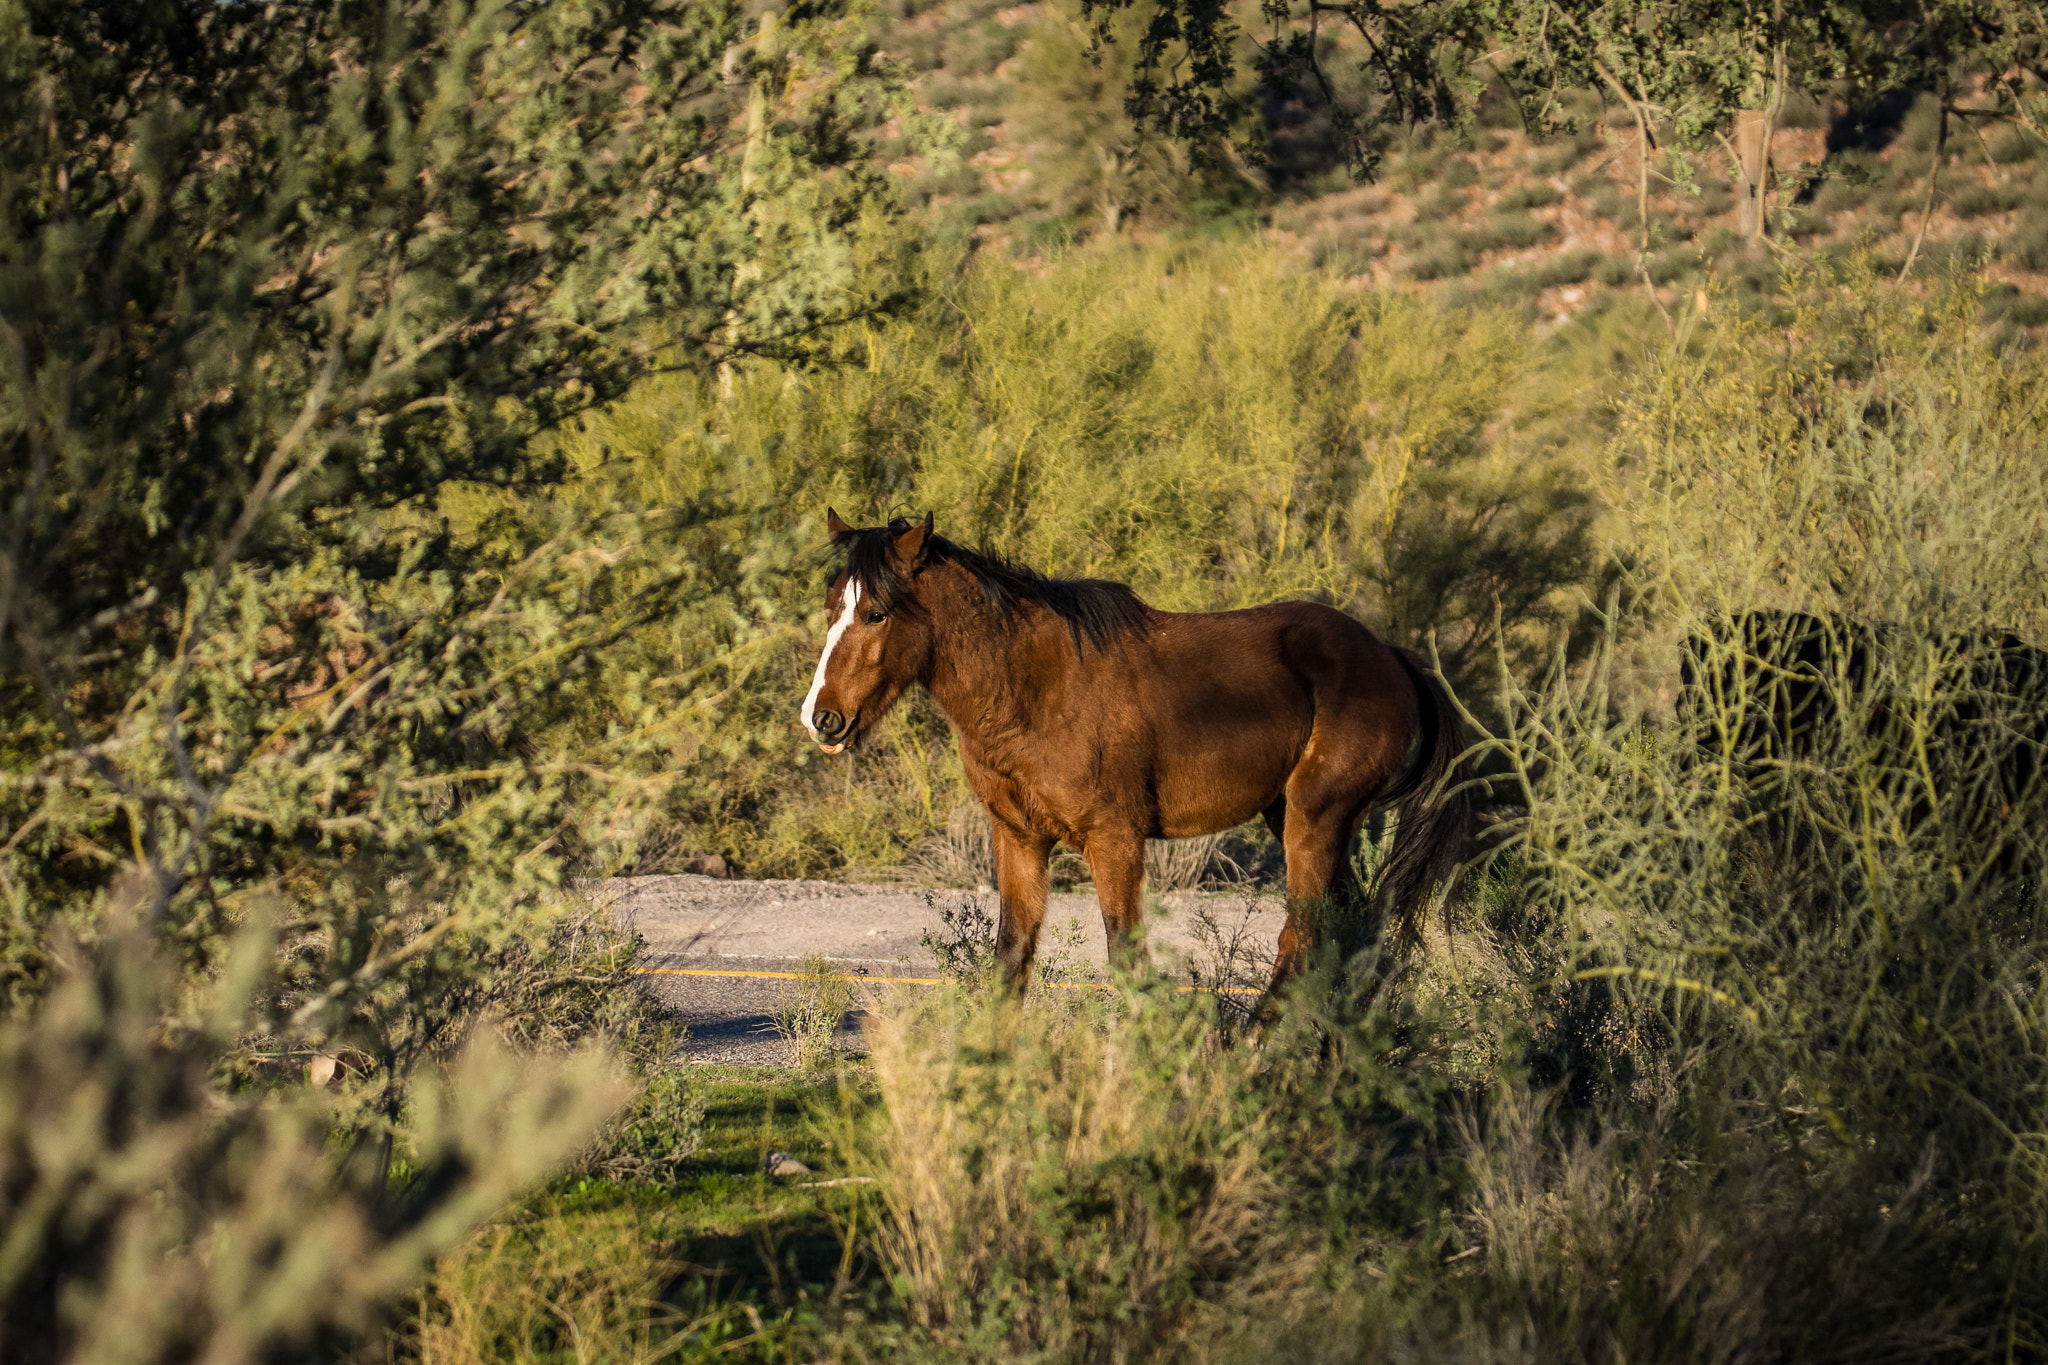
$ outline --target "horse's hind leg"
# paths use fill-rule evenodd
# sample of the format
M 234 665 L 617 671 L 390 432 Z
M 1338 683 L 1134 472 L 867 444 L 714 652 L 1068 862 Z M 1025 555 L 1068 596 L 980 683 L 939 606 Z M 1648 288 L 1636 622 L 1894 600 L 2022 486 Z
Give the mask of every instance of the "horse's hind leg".
M 1028 984 L 1048 897 L 1048 861 L 1053 841 L 1036 834 L 1015 829 L 998 819 L 992 827 L 1000 906 L 995 951 L 1006 985 L 1019 994 Z
M 1285 850 L 1288 885 L 1288 916 L 1279 939 L 1273 976 L 1256 1012 L 1262 1022 L 1270 1020 L 1277 1011 L 1279 992 L 1300 973 L 1307 951 L 1338 927 L 1332 919 L 1360 913 L 1360 890 L 1347 857 L 1349 844 L 1365 815 L 1365 808 L 1340 805 L 1309 811 L 1282 800 L 1266 812 L 1266 819 Z

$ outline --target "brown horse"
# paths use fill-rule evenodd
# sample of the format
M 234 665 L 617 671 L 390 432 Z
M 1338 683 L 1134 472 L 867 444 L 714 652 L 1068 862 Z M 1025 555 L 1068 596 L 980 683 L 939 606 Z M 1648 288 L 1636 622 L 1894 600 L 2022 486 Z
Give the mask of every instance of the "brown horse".
M 1435 886 L 1449 875 L 1470 816 L 1461 767 L 1462 729 L 1451 703 L 1420 657 L 1392 647 L 1329 606 L 1294 601 L 1213 614 L 1153 610 L 1120 583 L 1049 578 L 965 549 L 933 534 L 931 519 L 856 530 L 828 511 L 830 539 L 847 559 L 827 591 L 828 634 L 800 719 L 830 754 L 854 745 L 913 683 L 926 687 L 958 734 L 968 780 L 992 818 L 1000 901 L 998 953 L 1007 978 L 1020 989 L 1027 981 L 1048 897 L 1048 856 L 1059 839 L 1082 851 L 1091 868 L 1114 961 L 1127 966 L 1138 955 L 1144 840 L 1222 832 L 1262 813 L 1286 852 L 1289 916 L 1279 942 L 1273 988 L 1293 978 L 1312 934 L 1309 913 L 1355 893 L 1348 847 L 1368 815 L 1405 800 L 1381 883 L 1403 934 L 1413 932 Z M 1378 934 L 1378 911 L 1365 907 L 1366 937 Z

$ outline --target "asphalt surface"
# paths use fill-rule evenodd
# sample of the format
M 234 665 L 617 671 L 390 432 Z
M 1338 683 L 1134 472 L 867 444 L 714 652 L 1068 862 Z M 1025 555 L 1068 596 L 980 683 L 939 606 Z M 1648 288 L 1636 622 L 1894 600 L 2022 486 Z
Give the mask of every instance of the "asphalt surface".
M 777 1001 L 799 988 L 789 977 L 814 953 L 839 973 L 880 986 L 939 977 L 942 963 L 933 946 L 988 938 L 998 910 L 994 893 L 800 881 L 737 881 L 685 874 L 610 880 L 585 889 L 610 906 L 617 921 L 646 940 L 641 959 L 651 988 L 689 1025 L 688 1052 L 696 1063 L 792 1065 L 792 1047 L 774 1028 Z M 1148 951 L 1155 968 L 1176 979 L 1262 984 L 1285 915 L 1279 897 L 1202 891 L 1161 896 L 1146 920 Z M 1106 938 L 1093 893 L 1053 895 L 1037 957 L 1043 978 L 1075 981 L 1100 979 L 1106 962 Z M 839 1032 L 842 1048 L 858 1048 L 859 1007 Z M 856 984 L 856 999 L 875 995 Z

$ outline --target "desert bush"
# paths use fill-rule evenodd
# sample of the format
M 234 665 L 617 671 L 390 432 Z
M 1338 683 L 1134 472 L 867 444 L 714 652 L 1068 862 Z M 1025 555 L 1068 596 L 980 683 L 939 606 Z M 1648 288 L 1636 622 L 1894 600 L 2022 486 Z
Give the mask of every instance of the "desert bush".
M 560 438 L 593 506 L 699 508 L 648 536 L 689 586 L 616 667 L 664 695 L 683 680 L 696 690 L 649 735 L 650 761 L 667 777 L 674 846 L 722 854 L 750 876 L 896 865 L 966 799 L 964 776 L 936 710 L 912 706 L 850 764 L 816 755 L 793 721 L 817 650 L 825 506 L 864 522 L 911 508 L 934 511 L 940 532 L 1047 570 L 1122 578 L 1163 609 L 1218 609 L 1301 595 L 1337 603 L 1403 644 L 1434 628 L 1453 677 L 1488 677 L 1496 622 L 1506 622 L 1516 660 L 1542 659 L 1551 635 L 1576 620 L 1576 587 L 1593 580 L 1592 508 L 1564 450 L 1582 434 L 1552 427 L 1561 398 L 1536 386 L 1532 341 L 1505 313 L 1459 313 L 1400 296 L 1362 294 L 1310 276 L 1270 249 L 1200 242 L 1155 248 L 1077 249 L 1031 272 L 989 259 L 954 270 L 931 261 L 930 304 L 906 324 L 864 335 L 838 368 L 802 376 L 736 367 L 729 387 L 689 375 L 664 379 Z
M 2048 515 L 2035 449 L 2048 408 L 2039 361 L 1999 353 L 1973 332 L 1980 282 L 1961 275 L 1925 305 L 1891 291 L 1864 258 L 1839 279 L 1804 280 L 1790 321 L 1765 345 L 1753 326 L 1724 320 L 1644 379 L 1625 430 L 1640 596 L 1616 618 L 1620 659 L 1530 693 L 1503 744 L 1529 804 L 1513 845 L 1532 878 L 1530 909 L 1568 925 L 1577 961 L 1662 1025 L 1648 1045 L 1679 1057 L 1706 1050 L 1732 1103 L 1769 1113 L 1776 1134 L 1760 1149 L 1803 1218 L 1882 1228 L 1888 1250 L 1850 1292 L 1813 1267 L 1778 1274 L 1773 1299 L 1797 1298 L 1807 1319 L 1757 1330 L 1793 1342 L 1936 1343 L 1983 1353 L 2042 1332 L 2038 1303 L 2005 1291 L 2048 1270 L 2048 1176 L 2036 1156 L 2040 1075 L 2040 811 L 2038 703 L 1956 663 L 1958 644 L 1995 626 L 2038 640 L 2046 623 L 2023 553 Z M 1694 688 L 1673 724 L 1658 724 L 1639 671 L 1678 634 L 1710 644 L 1709 676 L 1743 648 L 1732 618 L 1761 607 L 1798 609 L 1875 634 L 1856 675 L 1821 668 L 1817 733 L 1795 750 L 1761 754 L 1743 741 L 1749 696 Z M 1707 1108 L 1716 1092 L 1673 1081 L 1673 1102 Z
M 2037 461 L 2048 376 L 2038 358 L 2002 351 L 1975 326 L 1981 280 L 1960 275 L 1925 302 L 1896 291 L 1866 257 L 1836 275 L 1790 279 L 1792 306 L 1776 323 L 1709 306 L 1624 399 L 1608 493 L 1625 515 L 1630 568 L 1606 606 L 1603 650 L 1511 690 L 1507 721 L 1490 738 L 1516 795 L 1496 827 L 1500 851 L 1468 880 L 1449 936 L 1431 935 L 1397 971 L 1325 963 L 1259 1048 L 1219 1046 L 1216 1004 L 1154 994 L 985 1008 L 960 995 L 910 1003 L 877 1025 L 874 1056 L 887 1115 L 869 1150 L 891 1211 L 880 1244 L 923 1339 L 949 1358 L 1028 1351 L 1054 1357 L 1600 1359 L 2003 1358 L 2042 1338 L 2038 1284 L 2048 1272 L 2048 1170 L 2040 1160 L 2043 845 L 2039 699 L 1968 661 L 1990 627 L 2039 641 L 2045 623 L 2028 553 L 2048 512 Z M 1851 631 L 1859 661 L 1794 674 L 1820 708 L 1795 740 L 1759 748 L 1754 689 L 1785 665 L 1757 644 L 1748 613 L 1796 610 Z M 1677 682 L 1680 645 L 1693 654 L 1692 683 Z M 1240 956 L 1215 924 L 1218 961 Z
M 1084 15 L 1078 0 L 1048 5 L 1030 31 L 1029 46 L 1016 82 L 1012 126 L 1034 180 L 1032 192 L 1058 214 L 1084 217 L 1086 230 L 1112 235 L 1144 219 L 1172 221 L 1213 177 L 1193 165 L 1186 145 L 1144 133 L 1133 124 L 1124 107 L 1124 90 L 1135 68 L 1137 39 L 1153 16 L 1149 5 L 1119 11 L 1110 25 L 1109 41 L 1096 46 L 1094 20 Z
M 345 3 L 80 5 L 0 2 L 0 332 L 0 887 L 0 1012 L 28 1110 L 9 1112 L 7 1346 L 60 1357 L 245 1359 L 353 1320 L 539 1168 L 570 1155 L 622 1094 L 541 1063 L 525 1093 L 487 1044 L 510 1013 L 526 1053 L 601 1050 L 632 1032 L 619 952 L 584 944 L 558 889 L 573 863 L 600 868 L 662 776 L 676 697 L 621 646 L 672 605 L 687 574 L 635 556 L 652 529 L 688 528 L 698 510 L 596 509 L 548 496 L 565 469 L 540 436 L 657 371 L 744 354 L 805 356 L 819 331 L 876 314 L 890 288 L 866 268 L 886 210 L 847 130 L 891 96 L 845 13 L 804 13 L 762 28 L 734 5 Z M 66 1068 L 79 1098 L 73 1137 L 51 1134 Z M 167 980 L 124 985 L 105 952 L 164 970 Z M 262 971 L 233 960 L 264 924 L 277 927 Z M 307 1061 L 322 1093 L 260 1094 Z M 112 975 L 93 1004 L 71 957 Z M 490 501 L 518 486 L 523 520 Z
M 1516 185 L 1502 192 L 1495 203 L 1496 211 L 1503 212 L 1541 208 L 1555 204 L 1563 198 L 1563 194 L 1546 181 L 1533 179 Z
M 1969 218 L 2008 212 L 2020 206 L 2025 198 L 2022 186 L 1971 181 L 1953 190 L 1948 197 L 1950 208 L 1958 217 Z
M 276 966 L 271 933 L 254 927 L 235 936 L 221 978 L 200 991 L 140 927 L 112 920 L 96 945 L 60 943 L 40 1007 L 0 1021 L 0 1215 L 8 1230 L 0 1267 L 0 1352 L 15 1361 L 130 1361 L 241 1360 L 370 1324 L 380 1303 L 418 1279 L 432 1257 L 580 1144 L 623 1093 L 601 1051 L 587 1049 L 556 1060 L 521 1058 L 483 1031 L 450 1060 L 414 1078 L 395 1171 L 378 1136 L 352 1130 L 329 1096 L 245 1054 L 243 1038 L 263 1021 Z

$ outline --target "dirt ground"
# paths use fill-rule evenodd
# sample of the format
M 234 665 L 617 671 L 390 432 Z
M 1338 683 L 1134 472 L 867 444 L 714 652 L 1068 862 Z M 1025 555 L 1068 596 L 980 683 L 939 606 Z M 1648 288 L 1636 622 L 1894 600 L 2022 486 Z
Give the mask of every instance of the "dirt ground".
M 927 940 L 943 944 L 962 935 L 961 923 L 997 916 L 994 893 L 806 881 L 738 881 L 689 874 L 614 879 L 588 889 L 611 907 L 616 920 L 646 940 L 642 959 L 650 984 L 689 1024 L 693 1061 L 781 1066 L 790 1062 L 790 1047 L 773 1029 L 777 996 L 794 988 L 784 976 L 814 953 L 851 975 L 875 980 L 932 978 L 940 965 Z M 1195 971 L 1210 982 L 1233 956 L 1236 976 L 1262 978 L 1285 917 L 1280 897 L 1239 892 L 1181 892 L 1152 901 L 1145 932 L 1154 967 L 1183 982 Z M 1093 893 L 1054 894 L 1038 949 L 1041 971 L 1070 980 L 1099 976 L 1107 959 L 1105 934 Z M 849 1041 L 856 1035 L 856 1018 L 848 1023 Z

